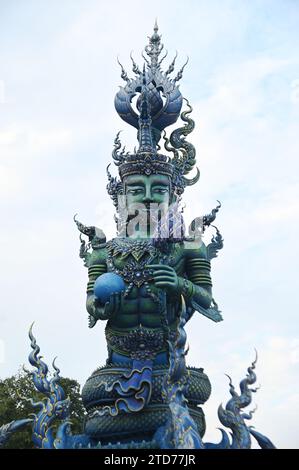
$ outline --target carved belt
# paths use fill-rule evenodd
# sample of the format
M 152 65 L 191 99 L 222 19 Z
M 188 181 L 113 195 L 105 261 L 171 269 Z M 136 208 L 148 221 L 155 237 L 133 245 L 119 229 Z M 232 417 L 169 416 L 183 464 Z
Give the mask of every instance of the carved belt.
M 110 348 L 115 352 L 126 355 L 133 359 L 153 359 L 159 352 L 167 351 L 167 339 L 173 341 L 177 332 L 171 330 L 169 333 L 169 338 L 165 338 L 165 333 L 160 329 L 150 329 L 140 326 L 136 328 L 126 332 L 122 330 L 116 330 L 106 327 L 105 333 L 109 349 Z

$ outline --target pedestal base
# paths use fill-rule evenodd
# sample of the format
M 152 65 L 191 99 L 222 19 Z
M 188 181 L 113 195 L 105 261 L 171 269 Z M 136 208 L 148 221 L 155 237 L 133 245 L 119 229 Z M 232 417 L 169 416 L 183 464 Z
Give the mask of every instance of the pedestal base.
M 129 373 L 130 368 L 120 364 L 110 364 L 95 371 L 87 381 L 82 390 L 82 399 L 88 413 L 84 432 L 91 438 L 104 444 L 110 442 L 151 441 L 157 429 L 165 423 L 171 414 L 168 404 L 163 401 L 162 392 L 163 382 L 168 372 L 168 366 L 154 366 L 152 376 L 152 391 L 149 403 L 140 411 L 133 413 L 120 412 L 115 416 L 111 416 L 108 412 L 101 416 L 97 411 L 102 409 L 105 405 L 111 406 L 118 397 L 117 391 L 107 391 L 114 381 Z M 189 411 L 197 427 L 199 435 L 203 437 L 205 430 L 205 417 L 200 405 L 206 402 L 211 392 L 211 384 L 203 369 L 187 368 L 188 378 L 185 395 L 188 402 Z

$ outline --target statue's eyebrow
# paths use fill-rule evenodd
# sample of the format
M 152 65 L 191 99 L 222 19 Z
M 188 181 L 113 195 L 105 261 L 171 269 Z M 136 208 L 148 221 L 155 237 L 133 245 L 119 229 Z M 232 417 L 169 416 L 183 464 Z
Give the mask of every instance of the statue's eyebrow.
M 144 186 L 144 181 L 140 180 L 136 180 L 138 181 L 131 182 L 127 182 L 126 185 L 127 186 Z
M 170 183 L 165 181 L 161 181 L 158 177 L 157 179 L 153 179 L 151 182 L 151 185 L 155 185 L 167 187 L 171 184 Z M 144 180 L 138 180 L 138 179 L 133 182 L 126 182 L 126 186 L 131 186 L 129 187 L 136 186 L 143 186 L 145 185 Z
M 158 180 L 153 180 L 152 183 L 152 185 L 161 186 L 169 187 L 169 182 L 167 182 L 161 181 L 157 179 Z

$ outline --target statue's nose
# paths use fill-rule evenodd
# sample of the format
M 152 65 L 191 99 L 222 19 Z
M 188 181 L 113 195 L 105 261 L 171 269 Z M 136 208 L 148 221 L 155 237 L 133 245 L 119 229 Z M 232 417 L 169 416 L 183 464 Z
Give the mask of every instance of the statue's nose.
M 144 196 L 143 201 L 145 203 L 149 203 L 153 202 L 153 200 L 151 196 Z
M 146 203 L 148 203 L 153 202 L 152 193 L 151 195 L 151 190 L 150 188 L 146 188 L 146 192 L 143 198 L 143 202 Z

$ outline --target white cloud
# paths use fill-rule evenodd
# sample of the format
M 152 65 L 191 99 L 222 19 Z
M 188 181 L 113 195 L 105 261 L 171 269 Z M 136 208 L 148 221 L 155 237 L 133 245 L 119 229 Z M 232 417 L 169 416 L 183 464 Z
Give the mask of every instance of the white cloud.
M 21 184 L 20 179 L 20 175 L 16 169 L 7 168 L 4 166 L 0 165 L 0 198 L 9 198 L 13 197 L 17 194 L 19 195 Z
M 3 364 L 5 361 L 5 343 L 1 338 L 0 340 L 0 364 Z
M 34 130 L 28 134 L 28 144 L 32 152 L 36 153 L 49 152 L 54 150 L 58 148 L 62 150 L 67 149 L 72 145 L 72 133 L 70 129 L 54 129 L 52 130 L 40 131 Z

